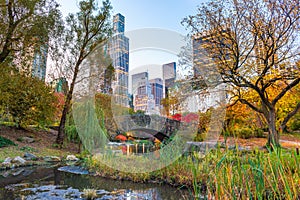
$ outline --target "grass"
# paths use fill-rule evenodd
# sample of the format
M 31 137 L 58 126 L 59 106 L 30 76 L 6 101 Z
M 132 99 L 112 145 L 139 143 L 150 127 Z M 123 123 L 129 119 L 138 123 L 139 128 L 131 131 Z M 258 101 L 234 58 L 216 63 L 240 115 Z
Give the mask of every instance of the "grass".
M 204 194 L 209 198 L 240 199 L 297 199 L 300 195 L 299 191 L 300 187 L 299 164 L 299 156 L 291 152 L 278 149 L 275 151 L 266 153 L 258 151 L 249 154 L 241 155 L 240 152 L 226 152 L 222 154 L 214 154 L 216 157 L 212 165 L 207 165 L 212 155 L 207 156 L 206 161 L 201 164 L 205 167 L 210 167 L 206 170 L 209 175 L 205 181 L 206 185 L 206 191 Z M 196 196 L 199 195 L 199 188 L 202 185 L 198 183 L 199 177 L 193 176 L 194 181 L 198 182 L 192 186 Z M 200 164 L 192 165 L 192 169 L 197 170 Z
M 249 152 L 244 152 L 237 150 L 225 150 L 220 148 L 210 152 L 204 158 L 195 151 L 190 155 L 182 157 L 169 166 L 160 170 L 148 173 L 132 174 L 114 170 L 92 159 L 87 159 L 87 164 L 89 168 L 97 171 L 98 175 L 115 178 L 132 180 L 136 182 L 145 182 L 152 181 L 166 183 L 176 186 L 185 186 L 191 190 L 191 196 L 195 199 L 202 197 L 208 199 L 298 199 L 300 196 L 300 156 L 291 150 L 277 149 L 274 151 L 262 151 L 256 150 Z
M 93 189 L 84 189 L 83 192 L 83 197 L 87 199 L 88 200 L 92 200 L 97 198 L 97 190 Z
M 51 156 L 56 156 L 61 157 L 61 156 L 65 157 L 68 155 L 73 154 L 73 153 L 65 151 L 59 149 L 43 148 L 35 149 L 35 148 L 24 146 L 26 147 L 10 146 L 9 147 L 1 148 L 0 155 L 0 161 L 2 161 L 6 158 L 9 157 L 13 158 L 17 156 L 23 156 L 25 152 L 30 152 L 34 154 L 38 157 Z

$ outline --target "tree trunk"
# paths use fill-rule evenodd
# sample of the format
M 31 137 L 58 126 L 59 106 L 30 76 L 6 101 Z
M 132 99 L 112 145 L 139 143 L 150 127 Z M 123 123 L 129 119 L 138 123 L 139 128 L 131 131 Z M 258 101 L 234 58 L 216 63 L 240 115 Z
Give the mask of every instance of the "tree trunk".
M 69 107 L 70 101 L 69 102 L 66 100 L 62 114 L 59 126 L 58 134 L 56 139 L 56 143 L 61 146 L 62 144 L 63 146 L 64 138 L 64 134 L 65 126 L 67 115 L 69 111 Z
M 66 100 L 62 114 L 59 127 L 58 134 L 56 139 L 56 143 L 61 147 L 62 147 L 64 140 L 65 122 L 66 124 L 67 115 L 69 111 L 71 103 L 73 92 L 75 84 L 79 70 L 79 67 L 82 61 L 80 58 L 79 61 L 76 63 L 74 71 L 73 78 L 71 83 L 69 92 L 68 92 Z
M 269 116 L 268 120 L 269 132 L 267 145 L 273 147 L 278 147 L 279 145 L 279 134 L 277 130 L 276 129 L 276 114 L 274 109 L 273 109 L 269 111 Z

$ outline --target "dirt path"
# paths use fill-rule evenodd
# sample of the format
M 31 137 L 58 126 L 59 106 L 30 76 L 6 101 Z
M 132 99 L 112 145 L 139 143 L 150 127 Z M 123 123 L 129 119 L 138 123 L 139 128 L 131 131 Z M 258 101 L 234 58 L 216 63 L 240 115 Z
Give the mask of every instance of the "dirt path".
M 20 156 L 25 152 L 31 152 L 37 154 L 41 156 L 46 155 L 51 155 L 62 156 L 66 154 L 74 154 L 78 153 L 78 144 L 70 143 L 65 143 L 65 146 L 61 149 L 56 148 L 54 145 L 57 134 L 57 131 L 52 130 L 48 131 L 26 130 L 20 130 L 13 127 L 0 126 L 0 135 L 13 141 L 17 146 L 12 146 L 0 148 L 0 159 L 7 157 L 6 154 L 8 154 L 11 156 L 19 155 Z M 22 137 L 26 137 L 33 138 L 34 142 L 30 143 L 21 140 Z
M 252 138 L 246 139 L 229 137 L 228 139 L 227 137 L 227 144 L 229 145 L 233 145 L 237 144 L 240 146 L 248 147 L 252 149 L 256 148 L 260 148 L 264 146 L 267 142 L 267 138 Z M 300 138 L 294 135 L 287 135 L 287 134 L 281 136 L 280 143 L 282 147 L 291 149 L 294 148 L 299 147 L 300 149 Z M 219 141 L 223 142 L 225 141 L 223 136 L 220 136 L 220 137 Z

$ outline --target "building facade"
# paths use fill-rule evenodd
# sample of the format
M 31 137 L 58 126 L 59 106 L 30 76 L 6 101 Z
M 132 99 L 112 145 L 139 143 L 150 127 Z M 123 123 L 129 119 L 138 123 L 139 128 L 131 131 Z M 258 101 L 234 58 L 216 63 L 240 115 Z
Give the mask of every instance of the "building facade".
M 149 81 L 148 72 L 140 72 L 142 73 L 134 74 L 132 76 L 132 84 L 133 102 L 134 110 L 136 111 L 140 110 L 145 112 L 147 114 L 160 114 L 161 107 L 160 102 L 163 97 L 163 83 L 162 79 L 158 78 L 150 80 Z
M 170 63 L 164 64 L 162 67 L 163 71 L 163 75 L 164 87 L 165 88 L 164 93 L 164 97 L 168 97 L 169 89 L 173 87 L 174 87 L 176 78 L 176 62 L 172 62 Z
M 161 104 L 161 101 L 163 97 L 163 80 L 159 78 L 155 78 L 157 79 L 153 79 L 149 81 L 151 88 L 151 94 L 153 95 L 155 102 L 155 106 L 160 108 Z
M 44 81 L 45 81 L 46 73 L 47 60 L 48 52 L 48 45 L 41 45 L 39 48 L 34 51 L 32 64 L 31 69 L 31 73 L 33 77 L 36 77 Z
M 148 72 L 140 72 L 142 73 L 133 74 L 132 77 L 132 94 L 134 95 L 138 93 L 143 94 L 147 94 L 145 93 L 141 93 L 141 91 L 138 91 L 144 86 L 145 88 L 147 81 L 148 83 Z
M 50 82 L 51 87 L 53 88 L 54 92 L 60 93 L 64 93 L 62 94 L 67 95 L 68 89 L 69 91 L 68 83 L 67 79 L 64 77 L 59 77 L 61 78 L 54 79 L 54 80 Z
M 185 101 L 185 103 L 189 111 L 194 112 L 199 111 L 204 112 L 211 107 L 218 107 L 222 103 L 227 101 L 225 93 L 226 85 L 224 84 L 216 84 L 219 80 L 215 80 L 216 78 L 220 78 L 216 66 L 220 64 L 218 60 L 211 57 L 205 49 L 209 46 L 211 46 L 212 34 L 206 34 L 202 35 L 195 35 L 192 37 L 193 57 L 193 71 L 194 73 L 191 79 L 193 90 L 190 95 Z M 198 92 L 202 90 L 206 92 Z M 217 54 L 212 56 L 217 57 Z
M 112 84 L 112 91 L 115 103 L 122 106 L 127 107 L 129 106 L 128 85 L 129 58 L 129 39 L 124 35 L 125 27 L 124 22 L 125 24 L 125 17 L 120 14 L 116 14 L 113 18 L 113 35 L 109 42 L 108 47 L 108 52 L 112 60 L 112 63 L 115 70 L 115 78 Z

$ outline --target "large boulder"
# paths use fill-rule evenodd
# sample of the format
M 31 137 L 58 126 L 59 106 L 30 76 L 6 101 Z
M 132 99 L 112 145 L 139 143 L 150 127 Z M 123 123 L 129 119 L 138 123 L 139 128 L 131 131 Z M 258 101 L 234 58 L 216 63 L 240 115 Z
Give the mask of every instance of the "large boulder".
M 89 174 L 89 171 L 80 166 L 66 166 L 58 168 L 59 171 L 67 172 L 77 174 L 83 174 L 81 175 Z
M 44 161 L 49 162 L 60 162 L 61 160 L 61 158 L 56 156 L 45 156 L 44 159 Z
M 12 159 L 9 157 L 7 157 L 3 162 L 2 164 L 4 165 L 8 165 L 11 164 Z
M 35 139 L 31 137 L 22 137 L 20 140 L 23 142 L 27 143 L 31 143 L 35 142 Z
M 16 163 L 25 164 L 26 162 L 27 161 L 19 156 L 15 157 L 12 161 L 12 163 Z
M 23 157 L 26 159 L 24 160 L 36 160 L 39 158 L 33 154 L 26 152 Z
M 66 161 L 76 161 L 74 162 L 79 161 L 79 157 L 78 159 L 75 155 L 69 155 L 66 157 Z
M 216 149 L 217 147 L 217 142 L 213 141 L 209 141 L 199 142 L 188 141 L 186 144 L 185 149 L 184 151 L 188 153 L 189 152 L 198 151 L 196 152 L 206 153 L 212 149 Z
M 24 169 L 21 169 L 17 170 L 13 172 L 12 173 L 13 176 L 18 176 L 19 175 L 24 171 L 26 171 Z

